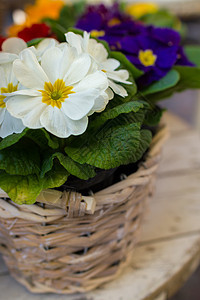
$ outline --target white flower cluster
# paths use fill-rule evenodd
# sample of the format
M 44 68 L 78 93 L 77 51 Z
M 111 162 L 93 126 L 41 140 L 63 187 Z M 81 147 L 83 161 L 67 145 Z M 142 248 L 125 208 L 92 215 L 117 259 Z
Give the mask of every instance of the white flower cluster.
M 59 43 L 53 39 L 45 39 L 35 47 L 28 47 L 24 41 L 18 38 L 12 38 L 8 39 L 3 43 L 0 55 L 0 136 L 3 138 L 13 133 L 21 133 L 25 127 L 33 129 L 44 128 L 56 136 L 62 138 L 66 138 L 72 135 L 80 135 L 86 130 L 88 123 L 88 116 L 95 112 L 100 112 L 104 110 L 109 100 L 113 98 L 115 93 L 123 97 L 127 95 L 126 91 L 119 83 L 132 84 L 127 81 L 129 75 L 127 70 L 116 70 L 120 65 L 119 61 L 112 59 L 108 59 L 108 53 L 104 46 L 93 39 L 85 32 L 83 37 L 71 32 L 66 34 L 66 43 Z

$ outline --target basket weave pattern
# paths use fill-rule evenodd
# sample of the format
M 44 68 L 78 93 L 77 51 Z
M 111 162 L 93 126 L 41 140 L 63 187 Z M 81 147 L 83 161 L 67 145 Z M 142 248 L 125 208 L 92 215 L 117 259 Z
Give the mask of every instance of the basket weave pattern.
M 155 174 L 159 162 L 161 146 L 166 137 L 166 129 L 162 128 L 154 138 L 150 150 L 147 155 L 145 162 L 140 165 L 139 170 L 118 183 L 95 194 L 97 204 L 94 215 L 86 215 L 77 217 L 67 214 L 65 210 L 57 207 L 39 204 L 18 206 L 8 199 L 0 198 L 0 251 L 12 275 L 32 292 L 39 293 L 51 292 L 64 294 L 89 291 L 117 276 L 127 263 L 137 240 L 144 214 L 146 201 L 153 193 Z

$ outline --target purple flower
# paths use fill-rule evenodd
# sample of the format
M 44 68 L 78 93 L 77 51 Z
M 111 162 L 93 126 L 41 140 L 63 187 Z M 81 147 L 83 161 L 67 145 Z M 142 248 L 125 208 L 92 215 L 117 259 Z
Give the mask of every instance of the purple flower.
M 85 14 L 78 20 L 76 27 L 92 33 L 90 35 L 106 41 L 112 50 L 119 51 L 126 55 L 126 56 L 136 67 L 145 73 L 139 78 L 138 83 L 140 87 L 149 85 L 153 82 L 158 80 L 165 76 L 172 68 L 175 64 L 188 65 L 193 65 L 189 61 L 184 53 L 182 48 L 180 45 L 180 36 L 178 32 L 168 28 L 156 28 L 152 26 L 147 26 L 139 22 L 134 21 L 128 16 L 120 11 L 118 4 L 115 4 L 111 7 L 106 7 L 102 5 L 88 7 Z
M 183 47 L 180 46 L 178 50 L 178 54 L 177 56 L 178 58 L 176 62 L 176 65 L 187 66 L 196 66 L 191 62 L 189 61 L 185 53 L 184 54 L 184 50 Z

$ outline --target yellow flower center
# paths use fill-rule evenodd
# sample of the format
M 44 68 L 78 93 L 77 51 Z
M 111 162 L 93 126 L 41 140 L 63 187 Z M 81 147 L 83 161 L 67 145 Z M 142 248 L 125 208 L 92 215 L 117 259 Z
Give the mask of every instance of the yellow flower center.
M 113 18 L 108 22 L 108 26 L 111 27 L 122 23 L 121 22 L 118 18 Z
M 157 59 L 157 57 L 153 52 L 153 51 L 149 49 L 144 51 L 142 50 L 139 51 L 139 55 L 138 57 L 141 63 L 146 67 L 150 66 L 154 66 Z
M 51 82 L 45 82 L 44 86 L 44 90 L 39 90 L 42 94 L 42 102 L 53 107 L 61 108 L 62 104 L 65 100 L 65 99 L 69 97 L 69 94 L 75 93 L 73 90 L 72 92 L 73 86 L 66 86 L 63 80 L 61 79 L 57 79 L 53 85 L 52 84 Z
M 106 34 L 105 33 L 102 29 L 101 31 L 94 30 L 93 29 L 90 33 L 91 37 L 98 38 L 98 37 L 102 37 Z
M 1 92 L 2 94 L 5 93 L 11 93 L 17 91 L 18 85 L 14 86 L 13 87 L 13 83 L 9 83 L 7 87 L 8 88 L 1 88 Z M 4 103 L 4 98 L 5 100 L 6 96 L 0 95 L 0 108 L 5 108 L 6 106 L 5 101 Z

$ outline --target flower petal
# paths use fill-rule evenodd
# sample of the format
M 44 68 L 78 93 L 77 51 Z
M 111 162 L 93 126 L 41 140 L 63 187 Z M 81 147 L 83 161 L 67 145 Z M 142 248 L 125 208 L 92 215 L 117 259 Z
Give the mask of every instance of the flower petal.
M 49 82 L 49 80 L 47 76 L 40 65 L 39 64 L 36 57 L 32 51 L 28 49 L 26 49 L 20 53 L 20 59 L 15 60 L 13 64 L 13 68 L 15 75 L 22 85 L 28 88 L 31 88 L 39 90 L 39 89 L 43 89 L 44 85 L 45 82 Z
M 6 110 L 7 110 L 5 106 L 4 108 L 0 108 L 0 124 L 3 122 Z
M 120 62 L 119 61 L 115 59 L 110 58 L 108 59 L 103 62 L 102 61 L 102 66 L 104 70 L 108 71 L 111 70 L 109 71 L 114 71 L 116 69 L 120 66 Z
M 10 115 L 10 113 L 6 110 L 4 115 L 4 119 L 2 123 L 1 122 L 0 131 L 0 137 L 4 138 L 11 134 L 16 133 L 21 133 L 24 129 L 25 127 L 20 119 L 14 118 L 14 117 Z
M 86 130 L 88 122 L 88 118 L 86 117 L 82 118 L 81 120 L 75 121 L 71 120 L 71 119 L 64 115 L 62 111 L 56 107 L 48 106 L 43 113 L 40 119 L 41 119 L 41 123 L 46 130 L 47 130 L 58 137 L 62 138 L 66 138 L 70 136 L 71 135 L 79 135 L 83 133 Z
M 0 63 L 1 65 L 4 64 L 10 63 L 14 61 L 14 60 L 18 58 L 19 57 L 15 54 L 8 53 L 2 52 L 0 52 Z
M 27 45 L 25 41 L 19 38 L 15 37 L 12 37 L 7 39 L 3 42 L 2 47 L 3 52 L 11 53 L 16 54 L 18 54 L 23 50 L 27 48 Z
M 59 75 L 60 67 L 60 66 L 63 62 L 61 61 L 62 57 L 62 51 L 58 48 L 55 47 L 48 49 L 43 55 L 41 59 L 41 65 L 42 67 L 49 79 L 52 84 L 58 79 L 61 79 Z
M 90 89 L 88 88 L 87 90 L 80 92 L 72 94 L 66 99 L 64 103 L 62 103 L 62 110 L 66 116 L 73 120 L 79 120 L 81 119 L 88 114 L 88 113 L 92 108 L 94 104 L 95 100 L 99 95 L 99 91 L 96 89 Z
M 79 35 L 72 32 L 67 32 L 69 33 L 65 34 L 66 40 L 69 44 L 77 50 L 78 54 L 81 54 L 83 52 L 82 47 L 82 37 Z
M 91 60 L 88 54 L 81 54 L 79 57 L 72 62 L 71 61 L 71 65 L 68 71 L 65 75 L 63 80 L 65 81 L 67 85 L 73 85 L 81 80 L 85 77 L 88 72 L 90 68 L 91 62 Z
M 88 48 L 87 50 L 90 55 L 97 61 L 101 63 L 102 62 L 103 62 L 107 59 L 108 55 L 108 53 L 105 47 L 100 43 L 99 43 L 94 39 L 90 39 L 88 44 Z
M 21 118 L 25 126 L 31 128 L 41 128 L 40 117 L 44 110 L 46 109 L 47 105 L 43 103 L 42 104 L 41 97 L 33 97 L 22 95 L 16 95 L 14 96 L 8 97 L 8 99 L 6 103 L 7 108 L 11 115 L 18 118 Z
M 107 89 L 108 87 L 108 81 L 107 77 L 104 72 L 100 71 L 97 71 L 92 74 L 87 75 L 83 80 L 76 85 L 74 86 L 74 90 L 78 92 L 83 91 L 88 89 L 88 87 L 97 89 L 102 91 Z
M 114 92 L 115 93 L 123 97 L 129 96 L 128 95 L 128 94 L 126 90 L 121 85 L 117 84 L 113 81 L 109 80 L 109 85 L 112 89 Z
M 127 70 L 120 70 L 118 71 L 114 71 L 108 72 L 110 71 L 106 72 L 106 73 L 109 79 L 115 80 L 115 81 L 127 84 L 132 84 L 132 82 L 127 81 L 127 80 L 129 76 L 129 74 Z

